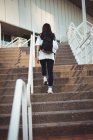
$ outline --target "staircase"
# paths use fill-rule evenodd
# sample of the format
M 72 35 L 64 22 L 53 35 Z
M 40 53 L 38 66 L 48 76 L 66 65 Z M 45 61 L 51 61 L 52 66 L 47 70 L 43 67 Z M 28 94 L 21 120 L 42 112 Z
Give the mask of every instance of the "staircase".
M 57 52 L 56 57 L 55 64 L 58 65 L 68 65 L 77 64 L 77 63 L 73 54 L 71 50 L 71 49 L 67 43 L 61 43 L 59 46 L 59 48 Z
M 76 60 L 75 60 L 69 47 L 67 44 L 61 44 L 58 51 L 57 52 L 55 64 L 54 69 L 54 83 L 53 88 L 54 94 L 48 94 L 47 91 L 47 86 L 43 86 L 43 82 L 41 74 L 41 70 L 40 67 L 38 67 L 34 68 L 34 94 L 31 96 L 33 116 L 33 132 L 34 140 L 50 139 L 53 140 L 55 136 L 59 136 L 85 134 L 93 133 L 93 65 L 77 65 Z M 28 66 L 29 48 L 12 48 L 6 49 L 0 48 L 0 140 L 6 140 L 9 123 L 11 109 L 13 100 L 13 96 L 15 84 L 16 79 L 21 78 L 26 82 L 27 82 L 28 72 Z M 20 129 L 19 140 L 21 140 L 22 139 L 21 134 L 22 136 L 21 127 Z M 60 139 L 61 140 L 61 136 Z

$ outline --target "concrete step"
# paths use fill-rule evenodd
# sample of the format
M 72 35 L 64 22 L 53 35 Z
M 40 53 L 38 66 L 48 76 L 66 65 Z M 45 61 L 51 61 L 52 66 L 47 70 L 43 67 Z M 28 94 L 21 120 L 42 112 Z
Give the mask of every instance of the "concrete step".
M 89 77 L 91 76 L 87 77 L 89 76 L 85 77 L 79 77 L 65 78 L 55 78 L 54 80 L 54 84 L 53 85 L 57 87 L 58 86 L 60 85 L 68 88 L 69 85 L 75 86 L 74 85 L 76 86 L 76 84 L 78 88 L 80 85 L 86 85 L 84 84 L 88 85 L 92 85 L 90 84 L 93 83 L 93 77 Z M 6 86 L 7 87 L 13 86 L 11 87 L 15 86 L 15 83 L 18 78 L 16 75 L 15 79 L 11 80 L 12 79 L 8 79 L 8 76 L 6 80 L 1 80 L 0 83 L 0 87 Z M 34 86 L 46 87 L 43 85 L 43 81 L 42 78 L 37 78 L 39 79 L 36 79 L 32 82 L 34 82 Z M 27 84 L 27 77 L 28 79 L 27 75 L 23 77 L 22 75 L 19 75 L 19 78 L 22 78 Z
M 6 81 L 9 80 L 9 81 L 12 80 L 23 79 L 27 79 L 28 78 L 28 74 L 26 73 L 14 73 L 16 74 L 12 73 L 14 74 L 0 74 L 0 82 Z
M 60 65 L 64 65 L 68 64 L 69 65 L 74 65 L 78 63 L 75 62 L 71 63 L 73 62 L 68 62 L 66 61 L 61 63 L 59 62 L 60 63 L 55 63 L 55 66 Z
M 32 103 L 32 112 L 41 112 L 56 111 L 60 111 L 73 110 L 88 109 L 93 109 L 93 99 L 83 99 L 81 100 L 75 100 L 59 101 L 54 101 L 44 102 L 40 102 Z M 9 114 L 10 111 L 11 113 L 12 104 L 0 104 L 0 109 L 1 107 L 0 112 L 0 114 Z
M 20 61 L 13 63 L 2 63 L 0 64 L 0 68 L 23 68 L 21 67 L 25 68 L 23 67 L 28 67 L 29 63 L 28 65 L 28 62 L 18 62 Z
M 54 101 L 44 102 L 40 102 L 32 103 L 32 111 L 35 112 L 41 112 L 56 111 L 70 110 L 74 110 L 87 109 L 93 109 L 93 99 L 81 99 L 83 100 L 79 99 L 81 100 L 74 100 L 60 101 Z
M 43 112 L 39 112 L 33 113 L 33 118 L 32 116 L 33 124 L 35 124 L 50 123 L 57 122 L 55 123 L 64 122 L 82 121 L 93 120 L 93 109 L 87 109 L 89 110 L 85 109 L 84 110 L 80 109 L 82 110 L 73 110 L 59 111 L 53 111 Z M 5 118 L 1 118 L 4 119 L 5 121 Z M 2 121 L 3 123 L 3 120 Z
M 6 79 L 5 81 L 0 81 L 0 87 L 6 87 L 4 86 L 9 87 L 15 87 L 16 80 L 10 80 Z M 23 81 L 27 83 L 27 79 L 23 79 Z M 17 79 L 17 78 L 16 77 L 16 79 Z
M 2 75 L 7 74 L 5 75 L 10 74 L 25 73 L 28 73 L 28 67 L 24 67 L 20 68 L 0 68 L 0 74 L 4 74 Z
M 90 133 L 92 133 L 93 131 L 93 120 L 88 120 L 86 121 L 77 121 L 73 122 L 69 121 L 71 122 L 67 122 L 51 123 L 47 123 L 37 124 L 33 125 L 33 136 L 48 136 L 46 137 L 51 136 L 55 136 L 70 135 L 84 134 L 87 133 L 85 134 Z
M 59 59 L 57 58 L 62 59 L 75 59 L 74 56 L 69 54 L 70 55 L 67 55 L 63 53 L 60 53 L 60 52 L 56 54 L 55 59 Z
M 65 84 L 67 85 L 63 84 L 64 85 L 61 84 L 57 85 L 54 85 L 53 88 L 54 93 L 67 92 L 71 92 L 80 91 L 78 92 L 83 91 L 93 91 L 93 84 L 73 84 L 75 85 L 69 84 Z M 41 93 L 47 93 L 47 86 L 40 86 L 42 87 L 38 86 L 35 86 L 34 89 L 34 93 L 38 93 L 36 94 Z
M 66 78 L 73 77 L 83 77 L 88 76 L 93 76 L 92 72 L 91 75 L 90 74 L 90 72 L 86 70 L 81 71 L 83 70 L 78 70 L 74 71 L 76 70 L 71 71 L 65 70 L 66 71 L 63 70 L 59 72 L 54 72 L 54 78 L 64 78 L 68 77 Z M 42 76 L 41 72 L 34 72 L 34 79 L 38 78 L 42 78 Z
M 27 47 L 23 46 L 25 47 L 17 47 L 5 48 L 0 48 L 0 52 L 13 52 L 11 53 L 18 51 L 27 52 L 25 53 L 29 52 L 29 49 L 31 48 Z
M 12 59 L 12 62 L 11 59 L 5 59 L 7 60 L 3 59 L 5 60 L 0 60 L 0 64 L 7 65 L 5 64 L 9 64 L 22 63 L 28 63 L 28 61 L 29 63 L 28 58 L 25 58 L 21 59 L 23 58 L 20 58 L 16 59 Z
M 71 59 L 72 60 L 68 59 L 66 59 L 62 60 L 64 59 L 58 60 L 56 58 L 55 63 L 55 65 L 64 65 L 68 64 L 69 65 L 73 64 L 77 64 L 75 60 Z
M 8 56 L 5 56 L 7 57 L 1 56 L 0 57 L 0 62 L 7 61 L 11 61 L 11 58 L 14 62 L 14 60 L 21 59 L 26 60 L 24 59 L 29 59 L 29 56 L 25 55 L 19 56 L 20 55 L 16 55 L 10 56 L 12 55 Z
M 85 110 L 75 110 L 69 111 L 71 110 L 62 111 L 58 112 L 60 111 L 52 111 L 46 112 L 42 112 L 34 113 L 33 111 L 32 121 L 33 119 L 32 123 L 35 124 L 50 123 L 54 123 L 65 122 L 82 121 L 93 120 L 93 109 L 87 109 L 89 110 L 83 109 Z M 8 114 L 1 114 L 0 117 L 1 115 L 0 119 L 1 117 L 1 125 L 8 125 L 10 121 L 10 116 L 12 115 Z M 22 119 L 20 116 L 20 124 L 22 124 Z
M 42 137 L 44 136 L 38 137 L 40 136 L 34 137 L 34 140 L 43 140 L 41 139 L 46 140 L 46 139 L 49 140 L 84 140 L 86 137 L 86 140 L 93 140 L 93 134 L 88 133 L 90 134 L 88 134 L 87 132 L 86 134 L 76 135 L 70 135 L 66 136 L 68 135 L 62 136 L 50 136 L 46 137 L 48 136 Z
M 54 76 L 57 77 L 55 76 L 62 77 L 68 77 L 72 76 L 70 77 L 79 76 L 93 76 L 93 66 L 89 67 L 85 67 L 83 68 L 81 67 L 80 71 L 79 68 L 76 68 L 69 65 L 70 66 L 64 66 L 66 65 L 62 66 L 61 65 L 59 66 L 54 66 Z M 20 68 L 22 67 L 15 68 L 17 67 L 13 68 L 0 68 L 0 74 L 6 74 L 21 73 L 28 73 L 28 69 L 29 68 L 25 67 Z M 41 73 L 41 67 L 37 67 L 39 68 L 34 68 L 34 77 L 42 76 Z
M 72 56 L 74 60 L 75 58 L 72 51 L 68 49 L 67 50 L 61 49 L 60 49 L 56 52 L 56 56 L 58 56 L 58 54 L 61 55 L 66 56 L 64 57 L 68 56 Z
M 35 103 L 36 102 L 42 102 L 40 103 L 44 102 L 59 101 L 59 102 L 61 101 L 76 100 L 89 99 L 93 99 L 93 92 L 74 92 L 70 93 L 72 92 L 67 93 L 65 92 L 61 92 L 63 93 L 48 94 L 42 93 L 44 94 L 35 94 L 31 95 L 31 102 Z M 9 93 L 4 95 L 1 94 L 0 97 L 0 109 L 1 107 L 0 112 L 2 112 L 3 114 L 7 114 L 8 112 L 7 106 L 11 108 L 11 105 L 13 101 L 14 93 L 13 91 L 13 93 L 9 95 Z
M 93 73 L 93 64 L 82 65 L 78 65 L 76 64 L 74 65 L 54 65 L 54 71 L 57 72 L 68 71 L 70 71 L 77 70 L 75 71 L 79 70 L 83 70 L 81 71 L 86 70 L 91 70 Z M 40 72 L 41 71 L 41 67 L 35 67 L 34 70 L 34 72 Z
M 7 95 L 14 95 L 14 93 L 15 87 L 11 87 L 13 86 L 9 87 L 1 87 L 0 90 L 0 96 Z
M 76 84 L 89 84 L 93 83 L 93 76 L 87 76 L 85 77 L 65 77 L 61 78 L 57 77 L 59 78 L 54 78 L 54 84 L 52 85 L 59 85 L 60 84 L 65 86 L 69 84 L 73 85 Z M 43 79 L 39 77 L 40 78 L 36 79 L 38 78 L 34 79 L 34 84 L 35 86 L 39 86 L 43 84 Z M 0 83 L 0 85 L 1 85 L 1 84 Z
M 15 58 L 20 56 L 24 56 L 25 58 L 25 56 L 29 57 L 29 53 L 27 53 L 23 51 L 19 50 L 20 51 L 9 51 L 1 52 L 0 50 L 0 58 L 6 58 L 15 57 Z M 5 56 L 7 57 L 4 57 Z
M 71 62 L 75 62 L 77 61 L 72 58 L 68 57 L 60 57 L 60 56 L 56 58 L 55 61 L 55 62 L 59 61 L 63 62 L 62 61 L 64 62 L 68 60 L 68 62 L 71 61 Z
M 86 91 L 83 91 L 79 92 L 63 92 L 59 93 L 49 94 L 45 93 L 47 94 L 43 93 L 44 94 L 40 93 L 42 94 L 35 94 L 35 92 L 32 96 L 31 94 L 31 102 L 41 102 L 56 101 L 60 101 L 73 100 L 77 100 L 75 99 L 79 100 L 82 99 L 80 100 L 85 99 L 93 99 L 93 92 Z M 10 97 L 7 96 L 7 99 L 7 100 L 9 99 L 12 97 L 8 96 Z M 6 104 L 7 102 L 10 103 L 8 101 L 6 101 L 6 99 L 5 100 Z M 5 98 L 6 98 L 6 97 L 3 97 Z

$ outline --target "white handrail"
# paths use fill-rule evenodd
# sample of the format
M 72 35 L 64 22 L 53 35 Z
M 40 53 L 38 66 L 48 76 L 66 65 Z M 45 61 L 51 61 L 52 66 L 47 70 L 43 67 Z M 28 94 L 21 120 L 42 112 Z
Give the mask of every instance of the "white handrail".
M 18 37 L 16 38 L 4 46 L 6 48 L 10 46 L 10 44 L 13 48 L 14 44 L 18 46 L 16 47 L 21 47 L 28 43 L 30 41 L 24 38 Z M 25 41 L 25 42 L 24 43 L 24 41 Z
M 22 101 L 22 114 L 23 130 L 23 140 L 33 140 L 32 127 L 32 108 L 30 100 L 30 93 L 34 94 L 33 93 L 33 56 L 35 56 L 35 54 L 33 54 L 33 52 L 35 41 L 35 33 L 32 34 L 30 38 L 26 43 L 28 43 L 29 40 L 30 42 L 30 47 L 29 64 L 28 76 L 28 80 L 27 87 L 25 84 L 21 79 L 17 80 L 16 85 L 14 100 L 13 105 L 11 118 L 10 125 L 9 129 L 8 140 L 16 140 L 18 139 L 19 123 L 20 114 L 21 106 L 21 99 Z M 15 125 L 14 123 L 15 121 Z M 14 132 L 16 133 L 13 133 Z
M 22 47 L 26 44 L 31 40 L 31 38 L 29 39 L 22 44 L 21 47 Z
M 34 90 L 33 87 L 33 59 L 35 59 L 34 56 L 34 51 L 33 53 L 34 47 L 34 42 L 33 44 L 34 40 L 33 38 L 34 34 L 34 32 L 32 36 L 31 34 L 30 41 L 31 41 L 30 44 L 30 49 L 29 62 L 28 76 L 28 87 L 31 88 L 31 93 L 32 95 L 34 91 L 32 90 Z
M 68 41 L 73 53 L 74 53 L 76 59 L 78 63 L 78 64 L 93 63 L 93 56 L 92 58 L 93 54 L 93 52 L 92 45 L 93 47 L 93 43 L 92 39 L 93 41 L 93 35 L 92 37 L 93 31 L 92 32 L 93 28 L 93 24 L 89 23 L 91 22 L 86 21 L 87 26 L 87 30 L 86 37 L 85 39 L 83 26 L 84 22 L 83 22 L 77 27 L 75 27 L 74 23 L 71 23 L 69 27 L 68 34 Z
M 28 140 L 28 129 L 27 114 L 27 89 L 25 83 L 20 79 L 19 78 L 16 82 L 16 84 L 14 98 L 11 117 L 10 123 L 8 136 L 8 140 L 18 140 L 18 135 L 20 123 L 20 118 L 21 108 L 21 104 L 22 106 L 22 114 L 23 122 L 22 120 L 23 124 L 23 140 Z
M 21 37 L 16 37 L 16 38 L 4 46 L 7 47 L 8 46 L 20 38 Z

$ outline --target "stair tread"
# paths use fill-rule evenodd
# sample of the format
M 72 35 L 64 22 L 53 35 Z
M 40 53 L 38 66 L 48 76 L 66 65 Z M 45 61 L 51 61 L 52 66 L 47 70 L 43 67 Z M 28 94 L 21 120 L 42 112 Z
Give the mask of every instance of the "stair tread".
M 68 122 L 60 122 L 54 123 L 56 122 L 50 123 L 45 123 L 37 124 L 33 124 L 33 127 L 36 128 L 40 128 L 53 127 L 59 127 L 63 126 L 61 127 L 66 126 L 70 126 L 83 125 L 87 125 L 85 126 L 89 125 L 93 125 L 93 120 L 88 120 L 86 121 L 82 121 Z
M 60 101 L 53 101 L 41 102 L 35 102 L 33 103 L 32 101 L 32 105 L 35 104 L 33 105 L 38 104 L 47 104 L 51 103 L 52 104 L 65 103 L 72 103 L 76 102 L 74 103 L 87 102 L 93 102 L 93 99 L 82 99 L 78 100 L 72 100 Z
M 36 115 L 34 116 L 41 115 L 49 115 L 53 114 L 51 115 L 60 114 L 68 114 L 81 113 L 93 112 L 93 109 L 81 109 L 79 110 L 69 110 L 59 111 L 55 111 L 41 112 L 33 112 L 32 114 L 33 116 Z M 1 113 L 0 116 L 1 117 L 10 117 L 12 115 L 10 114 Z
M 86 102 L 93 102 L 93 99 L 85 99 L 75 100 L 77 99 L 73 100 L 71 100 L 67 99 L 69 100 L 59 101 L 52 101 L 42 102 L 44 101 L 40 102 L 32 102 L 32 106 L 34 103 L 34 105 L 43 104 L 47 104 L 51 103 L 52 104 L 65 103 L 78 103 L 83 102 L 81 103 Z M 1 103 L 0 106 L 2 105 L 3 106 L 7 106 L 12 104 L 10 103 L 11 104 L 7 103 L 8 104 L 3 103 L 5 104 Z
M 55 111 L 41 112 L 33 112 L 33 115 L 44 115 L 57 114 L 68 114 L 72 113 L 70 114 L 78 113 L 82 113 L 93 112 L 93 109 L 82 109 L 78 110 L 69 110 L 59 111 Z M 3 115 L 2 114 L 2 116 L 3 116 Z

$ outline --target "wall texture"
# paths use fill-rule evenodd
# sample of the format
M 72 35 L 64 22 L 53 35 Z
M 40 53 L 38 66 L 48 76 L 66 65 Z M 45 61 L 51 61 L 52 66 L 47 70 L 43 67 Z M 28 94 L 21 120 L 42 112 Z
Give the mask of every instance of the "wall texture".
M 82 13 L 80 9 L 71 3 L 67 0 L 0 0 L 0 20 L 26 29 L 33 30 L 38 33 L 41 32 L 42 25 L 47 22 L 50 23 L 52 28 L 53 32 L 55 32 L 57 39 L 66 40 L 67 36 L 68 24 L 69 26 L 70 22 L 74 22 L 75 26 L 79 25 L 82 21 Z M 91 22 L 93 22 L 93 18 L 92 18 L 89 16 L 87 16 L 87 19 Z

